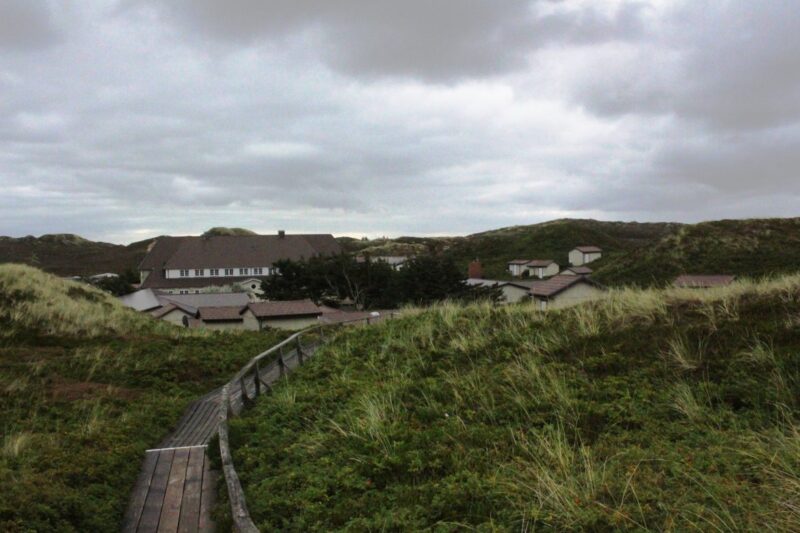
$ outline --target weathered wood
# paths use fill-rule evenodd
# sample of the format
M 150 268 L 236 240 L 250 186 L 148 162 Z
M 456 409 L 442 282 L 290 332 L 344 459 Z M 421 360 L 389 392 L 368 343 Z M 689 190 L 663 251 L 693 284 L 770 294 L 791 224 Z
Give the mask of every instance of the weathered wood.
M 211 518 L 211 513 L 215 504 L 216 496 L 216 485 L 217 473 L 211 470 L 209 461 L 206 455 L 204 461 L 202 486 L 200 511 L 198 519 L 198 533 L 212 533 L 215 529 L 215 525 Z
M 281 347 L 279 356 L 278 360 L 279 372 L 279 376 L 280 378 L 284 377 L 286 371 L 283 351 L 283 347 Z
M 153 532 L 157 530 L 166 491 L 174 453 L 174 449 L 158 452 L 158 461 L 151 482 L 137 531 L 148 532 Z
M 136 531 L 144 508 L 145 502 L 150 486 L 152 477 L 158 461 L 159 452 L 147 452 L 133 492 L 131 496 L 122 527 L 122 531 L 126 533 L 132 533 Z
M 224 410 L 220 410 L 219 437 L 219 445 L 223 471 L 228 492 L 234 524 L 237 531 L 249 533 L 258 531 L 251 519 L 248 512 L 244 495 L 237 473 L 234 467 L 230 448 L 228 431 L 227 414 Z M 223 404 L 228 400 L 229 394 L 227 386 L 223 388 Z
M 186 472 L 189 456 L 189 448 L 184 448 L 175 450 L 172 462 L 158 526 L 158 533 L 173 533 L 177 531 L 180 517 Z
M 202 491 L 203 469 L 206 452 L 206 447 L 196 447 L 190 449 L 190 453 L 186 473 L 183 498 L 178 529 L 179 533 L 194 533 L 198 532 Z
M 299 335 L 296 339 L 296 348 L 298 360 L 298 365 L 302 365 L 304 361 L 304 354 L 302 345 L 300 341 Z

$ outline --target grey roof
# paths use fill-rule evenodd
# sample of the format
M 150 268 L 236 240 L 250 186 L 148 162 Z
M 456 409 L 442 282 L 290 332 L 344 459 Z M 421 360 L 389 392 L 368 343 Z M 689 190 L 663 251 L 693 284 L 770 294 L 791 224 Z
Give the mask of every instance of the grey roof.
M 573 272 L 578 275 L 588 275 L 594 272 L 590 267 L 586 266 L 571 266 L 564 269 Z
M 120 303 L 137 311 L 147 311 L 155 309 L 162 306 L 162 304 L 153 290 L 149 289 L 144 289 L 119 297 Z
M 526 266 L 537 267 L 546 267 L 554 263 L 554 260 L 548 259 L 534 259 L 529 261 L 525 264 Z
M 249 303 L 250 299 L 247 293 L 203 293 L 199 294 L 187 294 L 183 295 L 169 294 L 159 294 L 159 300 L 182 304 L 195 308 L 210 307 L 235 307 L 240 309 Z
M 586 253 L 601 253 L 602 251 L 603 250 L 599 247 L 595 246 L 577 246 L 573 249 Z
M 594 286 L 599 287 L 596 283 L 584 276 L 557 275 L 545 280 L 536 281 L 532 282 L 531 291 L 532 296 L 538 296 L 547 298 L 552 297 L 577 284 L 582 283 L 586 283 Z

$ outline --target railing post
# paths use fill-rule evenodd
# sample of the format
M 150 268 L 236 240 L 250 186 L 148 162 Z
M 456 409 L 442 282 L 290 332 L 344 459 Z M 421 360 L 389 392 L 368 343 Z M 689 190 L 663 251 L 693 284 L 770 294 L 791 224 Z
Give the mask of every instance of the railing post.
M 318 328 L 319 332 L 320 340 L 323 341 L 325 340 L 324 327 L 321 325 L 319 325 Z
M 302 345 L 300 340 L 300 336 L 298 335 L 295 339 L 296 343 L 296 347 L 298 358 L 298 362 L 301 366 L 304 362 L 304 355 Z
M 260 375 L 259 360 L 256 359 L 254 369 L 254 380 L 255 396 L 258 397 L 261 393 L 261 384 Z
M 279 376 L 280 378 L 284 377 L 285 373 L 285 364 L 283 354 L 283 346 L 280 347 L 279 354 L 278 362 L 279 370 Z
M 241 390 L 242 400 L 243 405 L 250 400 L 247 393 L 246 386 L 245 376 L 243 375 L 239 380 Z

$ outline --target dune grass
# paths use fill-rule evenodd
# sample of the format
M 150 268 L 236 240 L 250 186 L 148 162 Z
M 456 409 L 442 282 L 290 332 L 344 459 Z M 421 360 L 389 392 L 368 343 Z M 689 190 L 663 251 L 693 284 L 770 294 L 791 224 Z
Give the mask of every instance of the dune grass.
M 713 291 L 614 290 L 602 301 L 559 311 L 541 312 L 531 306 L 445 305 L 409 312 L 405 318 L 345 333 L 231 426 L 235 461 L 246 490 L 248 505 L 261 530 L 323 531 L 332 530 L 629 530 L 790 531 L 800 523 L 800 275 L 739 284 Z
M 29 267 L 0 264 L 0 510 L 0 531 L 117 531 L 145 450 L 157 444 L 169 431 L 190 401 L 220 385 L 251 357 L 279 340 L 280 334 L 252 333 L 191 333 L 124 308 L 113 299 L 93 288 L 62 280 Z

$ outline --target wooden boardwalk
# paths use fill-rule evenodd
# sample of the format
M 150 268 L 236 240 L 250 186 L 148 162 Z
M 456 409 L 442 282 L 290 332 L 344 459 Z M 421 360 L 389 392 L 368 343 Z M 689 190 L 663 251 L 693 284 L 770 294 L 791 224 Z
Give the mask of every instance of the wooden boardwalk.
M 196 400 L 189 406 L 171 434 L 166 437 L 156 448 L 146 452 L 142 468 L 131 496 L 122 526 L 123 531 L 132 533 L 169 532 L 200 532 L 215 531 L 211 516 L 216 494 L 216 481 L 218 473 L 210 469 L 209 459 L 206 452 L 208 443 L 218 431 L 219 414 L 222 387 Z M 277 364 L 267 365 L 261 372 L 260 388 L 269 386 L 299 364 L 295 350 L 285 354 L 285 363 L 283 373 Z M 234 411 L 239 413 L 244 405 L 241 386 L 232 387 L 231 404 Z M 255 397 L 256 384 L 251 380 L 246 385 L 248 397 Z M 308 355 L 312 355 L 314 350 L 309 346 Z

